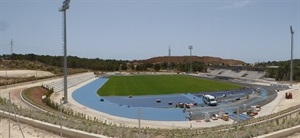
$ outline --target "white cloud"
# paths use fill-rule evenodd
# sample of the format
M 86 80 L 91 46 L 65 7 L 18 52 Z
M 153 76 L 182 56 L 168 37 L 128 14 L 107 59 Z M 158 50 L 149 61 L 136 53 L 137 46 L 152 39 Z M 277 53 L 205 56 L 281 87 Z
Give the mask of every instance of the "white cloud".
M 242 1 L 230 1 L 228 5 L 222 6 L 215 9 L 218 10 L 222 10 L 231 9 L 240 8 L 244 7 L 250 3 L 250 1 L 248 0 L 244 0 Z

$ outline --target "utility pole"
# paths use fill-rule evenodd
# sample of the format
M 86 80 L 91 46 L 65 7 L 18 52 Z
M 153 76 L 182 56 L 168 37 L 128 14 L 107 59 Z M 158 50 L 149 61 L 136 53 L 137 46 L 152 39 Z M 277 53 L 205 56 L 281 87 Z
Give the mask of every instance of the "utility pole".
M 10 46 L 11 44 L 10 51 L 11 56 L 13 53 L 13 40 L 11 38 L 11 41 Z
M 63 22 L 64 26 L 63 24 L 64 36 L 64 103 L 68 103 L 67 87 L 67 39 L 66 24 L 66 10 L 70 8 L 69 7 L 70 0 L 65 0 L 63 3 L 63 5 L 59 11 L 59 12 L 63 12 L 64 21 Z
M 290 69 L 290 86 L 292 86 L 293 78 L 293 38 L 294 32 L 292 28 L 292 26 L 290 26 L 291 38 L 291 54 Z

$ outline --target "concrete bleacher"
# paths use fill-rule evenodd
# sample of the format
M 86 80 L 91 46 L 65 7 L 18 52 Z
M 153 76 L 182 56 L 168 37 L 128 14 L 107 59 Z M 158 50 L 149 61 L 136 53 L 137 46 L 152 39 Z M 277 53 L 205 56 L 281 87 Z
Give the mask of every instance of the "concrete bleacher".
M 229 70 L 231 71 L 227 72 L 225 72 L 227 73 L 223 75 L 225 75 L 229 77 L 230 77 L 234 78 L 237 73 L 234 71 Z
M 253 71 L 247 71 L 247 76 L 246 74 L 245 78 L 254 78 L 258 73 L 259 72 Z
M 223 70 L 215 69 L 214 71 L 213 69 L 210 73 L 210 75 L 216 76 L 218 74 Z
M 248 72 L 244 70 L 240 71 L 236 71 L 228 70 L 227 71 L 223 71 L 225 72 L 221 75 L 226 77 L 237 78 L 241 77 L 246 73 Z
M 89 74 L 79 75 L 68 77 L 67 84 L 68 88 L 69 88 L 76 85 L 93 78 L 95 78 L 95 75 L 91 73 Z M 63 90 L 64 88 L 64 84 L 63 79 L 62 79 L 55 81 L 44 85 L 49 88 L 53 88 L 54 92 L 58 92 Z
M 262 78 L 265 74 L 265 72 L 253 71 L 247 71 L 248 76 L 247 74 L 245 77 L 247 78 L 258 79 Z
M 236 78 L 237 78 L 241 77 L 247 73 L 247 71 L 243 70 L 241 71 L 240 71 L 234 74 L 233 77 Z
M 49 87 L 47 88 L 53 88 L 54 91 L 59 91 L 63 90 L 63 80 L 58 80 L 60 81 L 49 83 L 51 84 L 45 84 Z
M 259 79 L 263 78 L 266 74 L 265 72 L 259 72 L 255 77 L 255 78 Z
M 211 73 L 210 71 L 209 75 L 219 77 L 224 77 L 237 78 L 254 79 L 260 79 L 264 77 L 266 73 L 263 71 L 249 71 L 245 70 L 235 71 L 228 69 L 213 69 L 215 70 L 211 70 Z
M 232 71 L 227 69 L 223 69 L 222 72 L 223 73 L 219 75 L 225 76 L 229 76 L 229 73 L 230 75 Z

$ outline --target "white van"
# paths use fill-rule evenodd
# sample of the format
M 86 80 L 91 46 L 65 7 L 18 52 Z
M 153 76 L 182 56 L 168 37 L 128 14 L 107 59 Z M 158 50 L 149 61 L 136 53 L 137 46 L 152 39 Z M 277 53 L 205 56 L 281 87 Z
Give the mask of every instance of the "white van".
M 204 103 L 212 106 L 213 105 L 215 105 L 216 107 L 217 103 L 216 98 L 214 96 L 210 95 L 204 95 L 203 98 Z

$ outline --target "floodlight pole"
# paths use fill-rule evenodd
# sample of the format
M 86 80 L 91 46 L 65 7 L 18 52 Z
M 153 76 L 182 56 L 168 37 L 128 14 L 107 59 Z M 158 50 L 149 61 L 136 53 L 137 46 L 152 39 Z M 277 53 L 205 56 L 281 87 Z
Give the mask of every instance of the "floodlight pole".
M 60 133 L 60 137 L 62 138 L 62 129 L 63 131 L 62 126 L 62 115 L 63 117 L 62 112 L 62 108 L 61 110 L 62 106 L 61 108 L 62 104 L 62 99 L 60 99 L 60 103 L 59 107 L 61 107 L 59 109 L 61 114 L 60 121 L 60 131 L 61 129 Z
M 189 46 L 190 54 L 190 66 L 189 73 L 192 73 L 192 52 L 193 46 L 191 46 L 193 45 Z
M 291 54 L 290 69 L 290 86 L 292 86 L 293 78 L 293 38 L 294 32 L 292 28 L 292 26 L 290 26 L 291 38 Z
M 66 10 L 70 8 L 69 7 L 70 0 L 65 0 L 63 3 L 63 5 L 59 11 L 62 12 L 63 12 L 64 17 L 63 21 L 64 19 L 64 26 L 63 24 L 64 28 L 64 103 L 68 103 L 67 87 L 67 39 L 66 24 Z
M 170 72 L 171 68 L 171 64 L 170 60 L 171 54 L 171 49 L 169 44 L 168 54 L 168 58 L 167 71 Z

